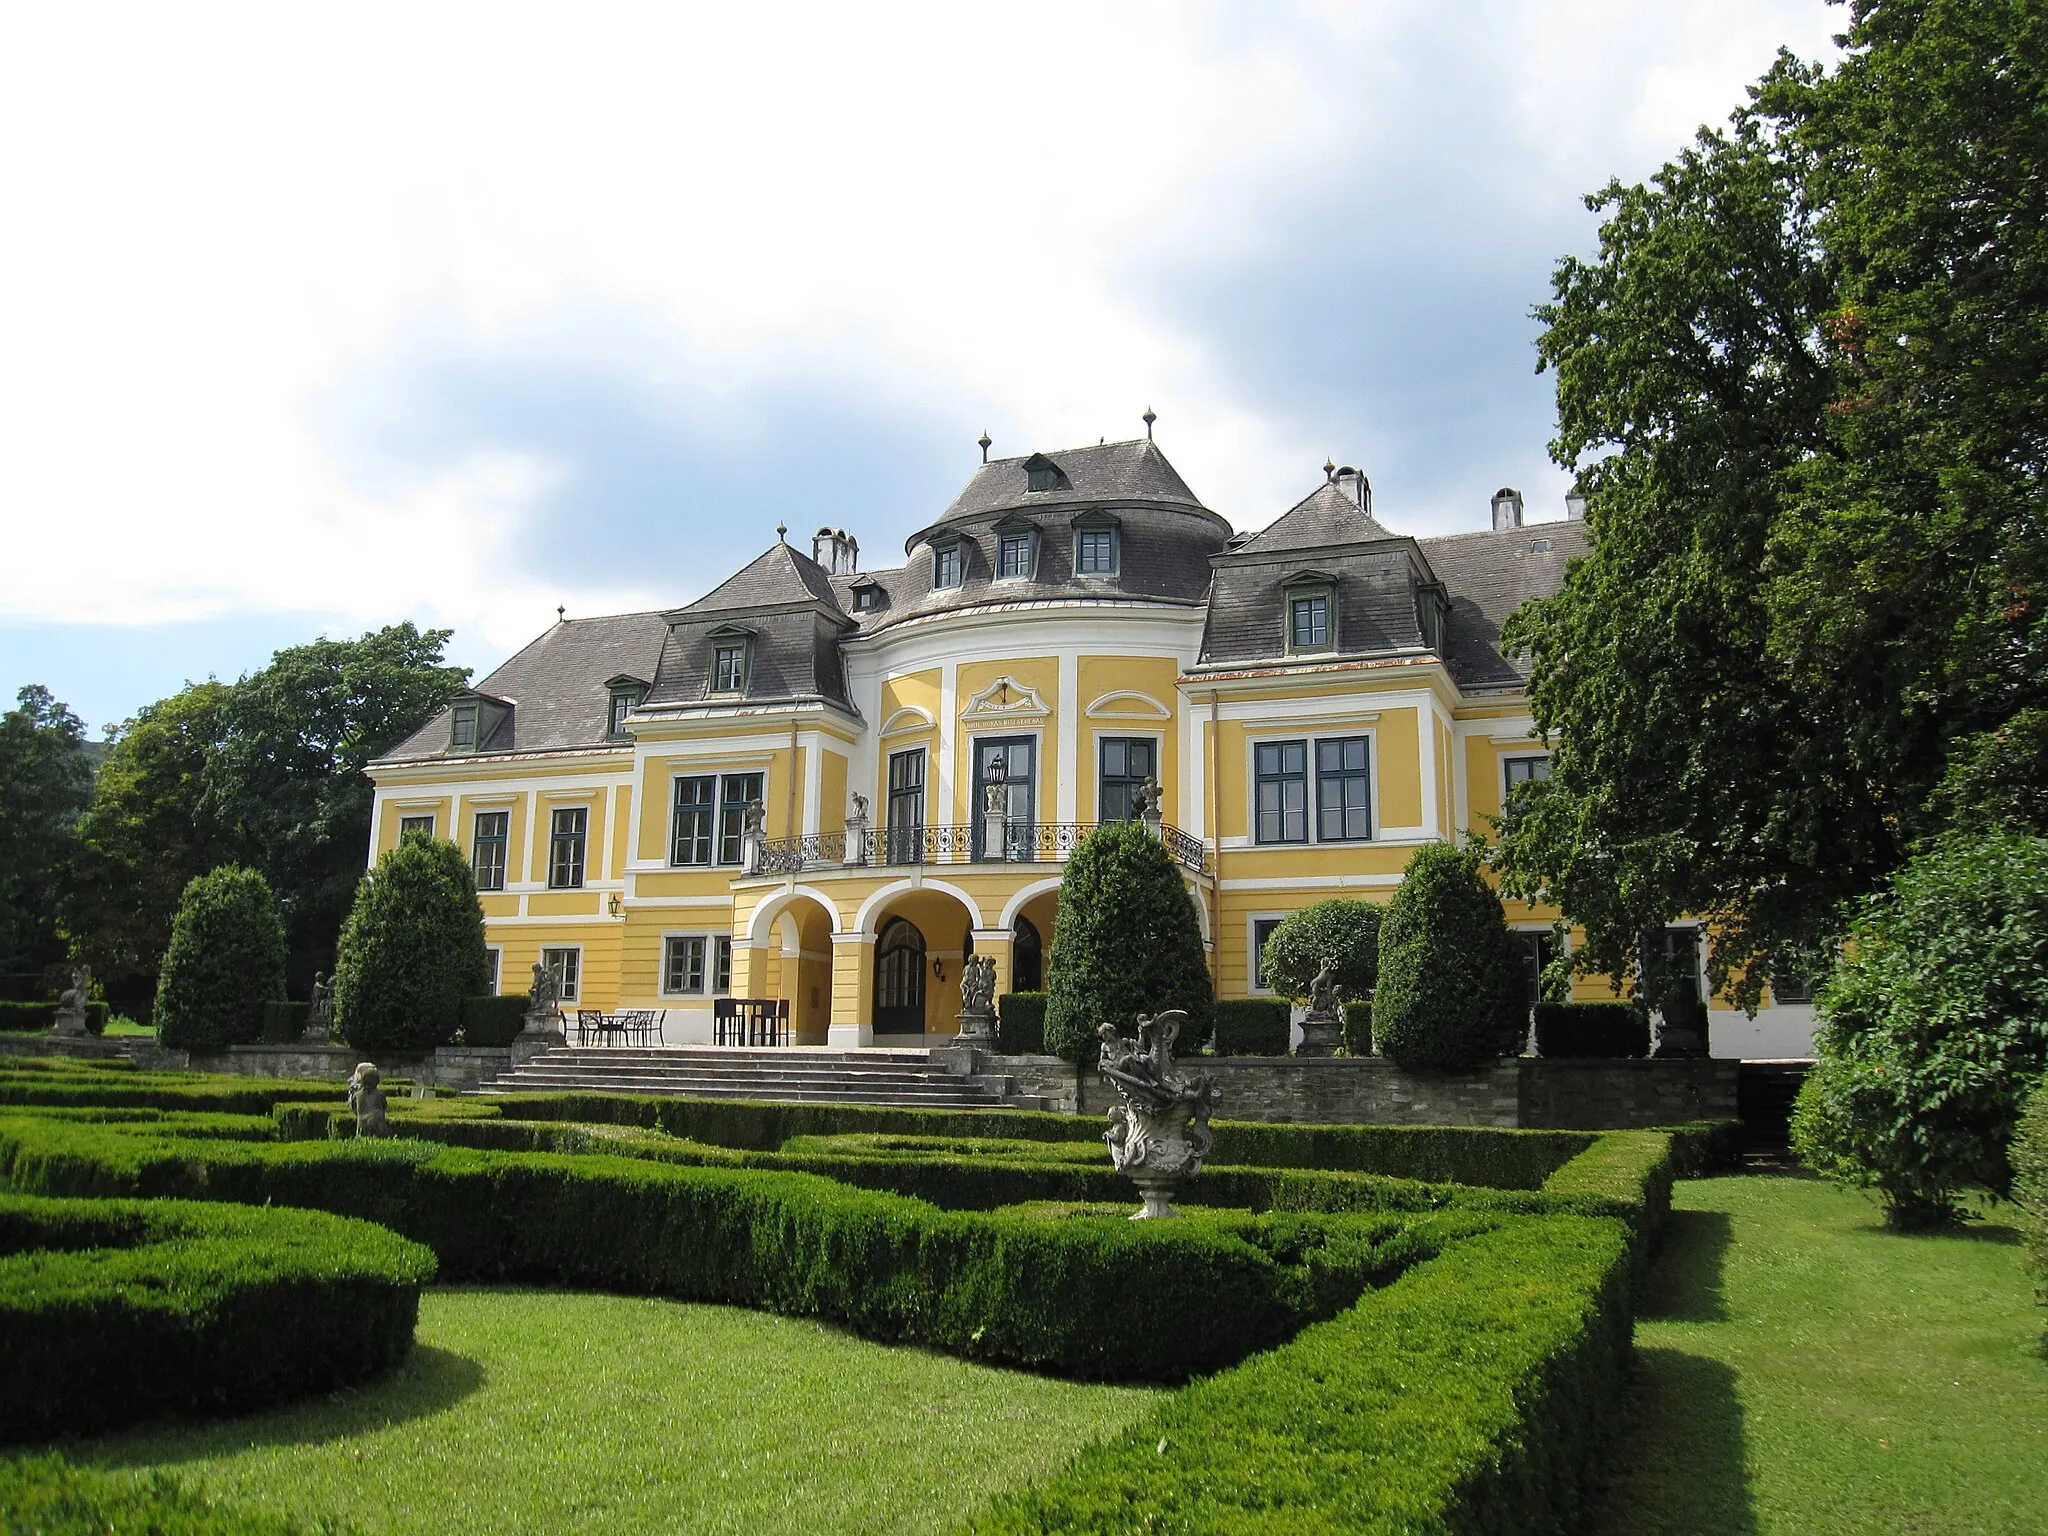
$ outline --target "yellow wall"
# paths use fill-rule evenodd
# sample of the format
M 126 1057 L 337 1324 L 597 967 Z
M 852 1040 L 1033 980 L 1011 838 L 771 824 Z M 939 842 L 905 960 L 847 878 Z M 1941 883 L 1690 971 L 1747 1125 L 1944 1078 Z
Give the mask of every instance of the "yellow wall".
M 981 809 L 972 803 L 974 784 L 974 743 L 981 739 L 1037 734 L 1037 818 L 1042 824 L 1056 820 L 1056 782 L 1058 758 L 1057 658 L 1041 655 L 999 662 L 963 664 L 956 671 L 956 709 L 964 709 L 975 696 L 1004 676 L 1038 693 L 1048 712 L 1041 716 L 1018 715 L 1002 719 L 960 719 L 956 733 L 952 809 L 945 819 L 956 825 L 968 825 Z

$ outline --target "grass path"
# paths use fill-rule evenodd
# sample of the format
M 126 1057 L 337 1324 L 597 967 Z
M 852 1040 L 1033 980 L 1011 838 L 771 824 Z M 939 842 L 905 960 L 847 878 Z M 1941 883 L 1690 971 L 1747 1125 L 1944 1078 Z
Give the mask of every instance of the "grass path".
M 1742 1176 L 1684 1183 L 1637 1337 L 1640 1365 L 1629 1423 L 1615 1457 L 1624 1467 L 1590 1536 L 2041 1536 L 2048 1531 L 2048 1361 L 2038 1349 L 2044 1320 L 2010 1231 L 1990 1226 L 1938 1237 L 1885 1233 L 1873 1202 L 1808 1178 Z
M 950 1529 L 1001 1487 L 1054 1470 L 1083 1445 L 1123 1427 L 1154 1401 L 1147 1390 L 1072 1384 L 867 1342 L 815 1323 L 735 1309 L 574 1292 L 446 1288 L 424 1297 L 415 1353 L 394 1378 L 320 1399 L 236 1419 L 168 1421 L 66 1448 L 74 1461 L 110 1468 L 160 1468 L 236 1502 L 313 1519 L 328 1514 L 375 1533 L 713 1533 L 924 1532 Z

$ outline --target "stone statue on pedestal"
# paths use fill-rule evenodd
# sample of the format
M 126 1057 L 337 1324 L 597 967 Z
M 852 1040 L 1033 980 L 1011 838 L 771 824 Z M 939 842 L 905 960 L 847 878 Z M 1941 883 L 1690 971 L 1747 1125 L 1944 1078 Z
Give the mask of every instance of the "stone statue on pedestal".
M 521 1032 L 523 1036 L 559 1036 L 561 1032 L 560 1006 L 561 985 L 559 976 L 546 965 L 536 962 L 533 966 L 533 977 Z
M 1294 1054 L 1304 1057 L 1332 1057 L 1342 1041 L 1342 1006 L 1335 978 L 1336 964 L 1327 961 L 1310 983 L 1307 1011 L 1302 1023 L 1303 1037 Z
M 89 1034 L 87 1015 L 91 978 L 90 967 L 82 965 L 71 970 L 72 984 L 60 994 L 51 1034 L 56 1036 L 83 1037 Z
M 324 972 L 317 972 L 312 985 L 308 1015 L 302 1038 L 303 1043 L 327 1044 L 331 1039 L 333 1018 L 333 983 L 327 980 Z
M 1189 1078 L 1175 1073 L 1171 1049 L 1187 1016 L 1182 1010 L 1138 1017 L 1138 1037 L 1134 1046 L 1106 1022 L 1097 1028 L 1101 1047 L 1098 1071 L 1125 1101 L 1111 1109 L 1105 1138 L 1114 1166 L 1135 1182 L 1145 1204 L 1131 1219 L 1155 1219 L 1176 1216 L 1169 1199 L 1176 1189 L 1196 1175 L 1215 1138 L 1208 1125 L 1213 1105 L 1214 1083 L 1207 1075 Z
M 381 1089 L 381 1074 L 374 1064 L 366 1062 L 357 1065 L 349 1083 L 347 1100 L 356 1120 L 358 1136 L 381 1136 L 389 1134 L 390 1128 L 386 1113 L 386 1096 Z
M 995 961 L 988 956 L 971 956 L 964 962 L 961 980 L 962 1009 L 959 1015 L 959 1039 L 961 1043 L 987 1043 L 993 1040 L 995 1033 L 993 1002 L 995 983 Z

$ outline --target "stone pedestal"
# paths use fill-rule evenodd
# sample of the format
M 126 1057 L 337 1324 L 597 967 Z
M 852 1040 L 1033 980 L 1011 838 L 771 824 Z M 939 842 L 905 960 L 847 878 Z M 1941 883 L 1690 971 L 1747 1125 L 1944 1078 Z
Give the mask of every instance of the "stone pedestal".
M 864 817 L 856 816 L 848 819 L 845 825 L 842 864 L 847 867 L 860 867 L 866 864 L 867 821 Z
M 996 1018 L 991 1010 L 965 1010 L 957 1015 L 958 1032 L 955 1042 L 961 1046 L 972 1046 L 993 1050 L 996 1042 Z
M 1334 1057 L 1342 1043 L 1341 1022 L 1336 1019 L 1312 1014 L 1302 1020 L 1302 1037 L 1294 1052 L 1296 1057 Z
M 982 841 L 980 856 L 983 860 L 1002 861 L 1007 859 L 1007 816 L 999 813 L 984 814 Z
M 50 1034 L 53 1038 L 82 1039 L 91 1038 L 87 1024 L 85 1007 L 74 1007 L 59 1007 Z
M 1143 812 L 1141 819 L 1148 834 L 1156 841 L 1163 841 L 1163 817 L 1159 809 L 1155 807 Z

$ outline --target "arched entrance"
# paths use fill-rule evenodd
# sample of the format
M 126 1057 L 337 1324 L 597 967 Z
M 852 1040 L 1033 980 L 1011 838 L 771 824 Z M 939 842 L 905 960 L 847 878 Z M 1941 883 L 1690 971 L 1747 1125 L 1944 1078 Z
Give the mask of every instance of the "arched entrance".
M 1011 990 L 1034 992 L 1043 991 L 1043 946 L 1039 930 L 1029 918 L 1020 913 L 1013 923 Z
M 901 916 L 888 918 L 880 932 L 875 951 L 874 1034 L 915 1035 L 921 1038 L 925 1031 L 926 941 L 919 927 Z

